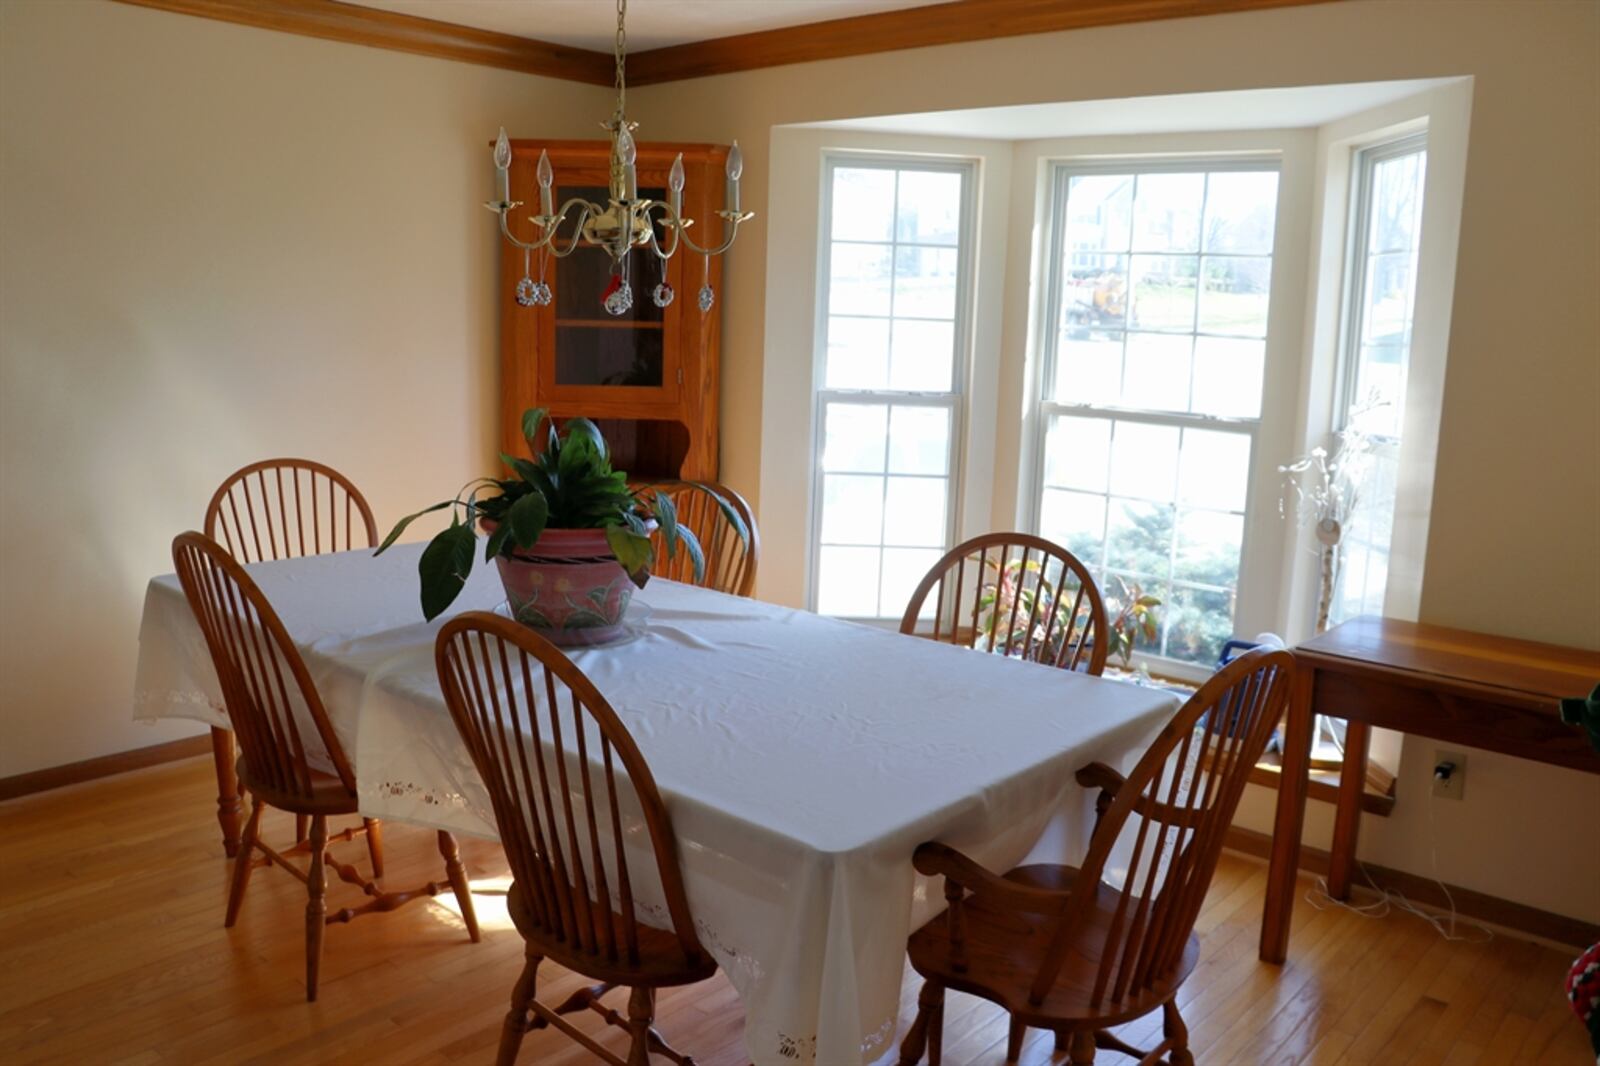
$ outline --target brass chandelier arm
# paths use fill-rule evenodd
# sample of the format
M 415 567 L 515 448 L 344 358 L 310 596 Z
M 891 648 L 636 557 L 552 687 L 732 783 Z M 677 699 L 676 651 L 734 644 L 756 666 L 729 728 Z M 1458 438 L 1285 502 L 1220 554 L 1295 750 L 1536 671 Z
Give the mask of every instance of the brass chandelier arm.
M 685 220 L 673 210 L 670 204 L 660 201 L 648 201 L 642 209 L 648 219 L 650 209 L 660 207 L 664 216 L 663 224 L 674 232 L 674 239 L 670 248 L 664 252 L 659 246 L 654 235 L 654 225 L 651 229 L 650 246 L 657 255 L 664 259 L 672 257 L 678 250 L 680 243 L 698 255 L 720 255 L 726 252 L 734 242 L 739 224 L 753 218 L 755 214 L 722 210 L 715 213 L 724 220 L 724 239 L 714 247 L 701 247 L 685 232 L 694 220 Z
M 525 251 L 547 250 L 558 259 L 570 256 L 583 241 L 583 230 L 592 215 L 604 211 L 599 206 L 580 198 L 573 198 L 562 204 L 554 216 L 530 216 L 530 220 L 543 229 L 543 236 L 530 242 L 520 240 L 511 233 L 508 222 L 509 212 L 520 204 L 516 202 L 505 202 L 487 205 L 499 213 L 501 233 L 513 246 Z M 578 209 L 577 221 L 571 238 L 563 248 L 558 239 L 559 230 L 574 207 Z

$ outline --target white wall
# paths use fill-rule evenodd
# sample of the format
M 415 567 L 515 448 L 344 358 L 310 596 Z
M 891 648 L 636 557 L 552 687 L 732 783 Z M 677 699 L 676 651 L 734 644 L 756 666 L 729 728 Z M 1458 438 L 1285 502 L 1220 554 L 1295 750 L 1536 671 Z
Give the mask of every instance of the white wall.
M 147 578 L 171 570 L 171 536 L 199 524 L 213 488 L 234 468 L 267 455 L 296 454 L 328 461 L 364 487 L 382 525 L 491 468 L 495 407 L 494 220 L 479 204 L 492 194 L 488 142 L 502 121 L 514 135 L 586 136 L 610 102 L 607 90 L 92 0 L 4 0 L 0 8 L 0 623 L 0 777 L 141 746 L 197 731 L 186 724 L 133 725 L 130 705 L 140 605 Z

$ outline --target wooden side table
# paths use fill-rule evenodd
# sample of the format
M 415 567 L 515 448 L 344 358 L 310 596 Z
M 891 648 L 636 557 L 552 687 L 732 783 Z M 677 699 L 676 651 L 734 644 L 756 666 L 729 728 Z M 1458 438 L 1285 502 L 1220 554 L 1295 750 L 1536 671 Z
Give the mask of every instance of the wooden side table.
M 1600 680 L 1600 653 L 1365 615 L 1339 625 L 1293 649 L 1298 670 L 1289 710 L 1259 953 L 1263 961 L 1282 963 L 1286 958 L 1308 780 L 1313 712 L 1349 720 L 1327 879 L 1331 896 L 1346 898 L 1354 865 L 1368 742 L 1372 727 L 1384 728 L 1600 774 L 1600 755 L 1593 751 L 1582 731 L 1560 722 L 1557 700 L 1589 693 Z

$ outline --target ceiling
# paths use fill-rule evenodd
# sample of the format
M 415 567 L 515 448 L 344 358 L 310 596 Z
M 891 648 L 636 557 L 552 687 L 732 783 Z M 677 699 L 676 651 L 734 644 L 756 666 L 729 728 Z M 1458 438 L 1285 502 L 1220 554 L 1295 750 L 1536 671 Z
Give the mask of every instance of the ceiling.
M 944 0 L 631 0 L 627 14 L 627 38 L 629 51 L 641 51 L 734 35 L 927 5 Z M 612 52 L 616 22 L 616 8 L 605 0 L 345 0 L 356 5 L 608 53 Z
M 1421 79 L 1413 80 L 1200 93 L 1111 100 L 1077 101 L 851 119 L 803 124 L 814 127 L 997 140 L 1025 140 L 1075 136 L 1251 130 L 1315 127 L 1443 85 L 1451 79 Z

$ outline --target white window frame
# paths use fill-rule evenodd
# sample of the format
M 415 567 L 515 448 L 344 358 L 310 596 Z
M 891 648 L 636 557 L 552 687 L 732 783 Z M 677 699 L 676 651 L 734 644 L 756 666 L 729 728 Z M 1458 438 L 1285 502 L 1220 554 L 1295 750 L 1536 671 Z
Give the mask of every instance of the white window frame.
M 1351 150 L 1349 205 L 1339 320 L 1338 360 L 1335 381 L 1330 437 L 1350 425 L 1350 411 L 1358 401 L 1359 380 L 1368 253 L 1375 173 L 1378 164 L 1415 153 L 1428 154 L 1428 130 L 1422 130 L 1357 146 Z M 1402 436 L 1373 434 L 1375 462 L 1399 465 Z M 1330 608 L 1330 623 L 1344 619 L 1336 613 L 1342 598 L 1344 572 L 1340 572 Z M 1422 240 L 1421 211 L 1426 209 L 1425 180 L 1417 192 L 1422 198 L 1414 238 L 1419 248 Z M 1404 399 L 1410 388 L 1412 344 L 1409 338 L 1406 348 Z M 1413 301 L 1420 278 L 1412 277 Z M 1386 556 L 1392 554 L 1393 527 Z M 1404 410 L 1399 413 L 1403 429 Z
M 850 403 L 872 405 L 941 407 L 950 411 L 950 434 L 948 442 L 946 512 L 941 551 L 951 548 L 962 512 L 963 464 L 972 360 L 971 347 L 978 174 L 978 161 L 912 154 L 827 151 L 823 153 L 819 220 L 812 390 L 813 424 L 812 478 L 806 603 L 809 610 L 817 611 L 821 563 L 826 415 L 829 404 Z M 840 168 L 854 169 L 917 170 L 960 174 L 962 182 L 960 224 L 957 239 L 957 277 L 951 388 L 949 392 L 904 391 L 884 389 L 831 389 L 826 386 L 831 263 L 834 171 Z M 865 623 L 898 627 L 898 616 L 841 616 Z M 892 228 L 890 249 L 902 246 Z M 893 297 L 891 284 L 890 322 L 893 318 Z M 898 212 L 898 188 L 893 212 Z M 885 448 L 890 447 L 886 425 Z M 891 250 L 891 271 L 896 258 Z
M 1268 385 L 1271 373 L 1273 327 L 1279 269 L 1284 200 L 1282 152 L 1262 152 L 1135 157 L 1086 161 L 1063 159 L 1050 162 L 1042 214 L 1048 226 L 1041 276 L 1043 299 L 1034 342 L 1038 354 L 1028 462 L 1027 497 L 1023 510 L 1031 531 L 1040 531 L 1045 471 L 1045 452 L 1050 425 L 1056 416 L 1090 417 L 1146 424 L 1242 433 L 1249 437 L 1250 448 L 1240 550 L 1239 582 L 1232 591 L 1236 610 L 1245 597 L 1245 590 L 1259 582 L 1277 582 L 1280 576 L 1277 560 L 1254 550 L 1251 517 L 1261 500 L 1273 497 L 1279 486 L 1262 484 L 1260 455 L 1262 429 L 1272 397 Z M 1272 255 L 1274 277 L 1265 336 L 1261 412 L 1254 418 L 1162 412 L 1104 404 L 1061 403 L 1054 399 L 1062 296 L 1060 274 L 1065 253 L 1063 216 L 1069 180 L 1075 176 L 1102 174 L 1190 173 L 1194 172 L 1271 171 L 1279 175 Z M 1158 672 L 1181 679 L 1202 680 L 1212 672 L 1211 665 L 1166 657 L 1139 648 L 1132 660 L 1154 666 Z M 1085 560 L 1086 565 L 1103 573 L 1102 560 Z M 1200 589 L 1212 588 L 1192 582 L 1183 582 Z

